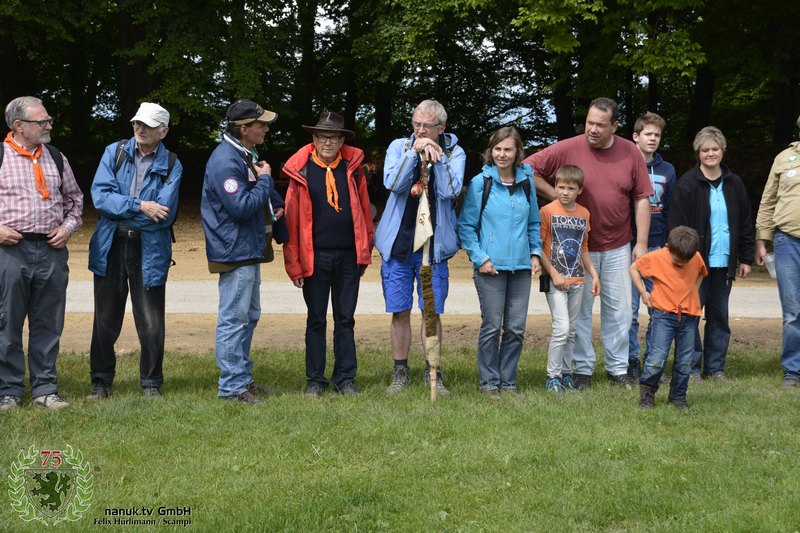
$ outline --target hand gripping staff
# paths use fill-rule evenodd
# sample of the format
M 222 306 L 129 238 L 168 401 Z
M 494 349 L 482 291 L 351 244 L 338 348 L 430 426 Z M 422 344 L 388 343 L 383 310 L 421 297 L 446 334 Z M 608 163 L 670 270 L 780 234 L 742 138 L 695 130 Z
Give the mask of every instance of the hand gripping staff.
M 433 235 L 433 230 L 430 218 L 430 208 L 428 194 L 428 185 L 429 165 L 423 151 L 422 156 L 421 182 L 422 188 L 417 216 L 414 239 L 414 252 L 422 248 L 422 265 L 420 271 L 424 309 L 423 318 L 425 322 L 425 354 L 430 366 L 431 401 L 435 402 L 437 398 L 437 371 L 440 359 L 440 345 L 437 333 L 437 318 L 432 280 L 432 268 L 430 264 L 430 240 Z

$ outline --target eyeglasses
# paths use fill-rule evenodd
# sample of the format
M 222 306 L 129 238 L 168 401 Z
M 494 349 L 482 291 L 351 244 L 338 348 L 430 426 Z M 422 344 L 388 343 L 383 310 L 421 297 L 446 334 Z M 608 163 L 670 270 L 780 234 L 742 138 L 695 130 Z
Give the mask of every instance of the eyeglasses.
M 314 135 L 317 140 L 322 144 L 334 144 L 340 140 L 342 136 L 341 135 L 331 136 L 318 135 Z
M 432 124 L 413 122 L 412 121 L 412 125 L 415 130 L 419 130 L 423 129 L 430 130 L 435 128 L 441 125 L 441 123 L 439 122 Z
M 42 128 L 43 128 L 48 124 L 52 126 L 55 120 L 51 117 L 46 119 L 40 120 L 34 120 L 18 119 L 21 121 L 27 123 L 33 123 L 37 125 Z

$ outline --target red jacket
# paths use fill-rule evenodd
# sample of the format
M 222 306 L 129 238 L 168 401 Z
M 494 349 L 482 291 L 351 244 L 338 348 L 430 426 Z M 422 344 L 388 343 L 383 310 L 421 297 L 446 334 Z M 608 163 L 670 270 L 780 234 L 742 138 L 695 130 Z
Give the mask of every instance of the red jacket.
M 312 206 L 306 178 L 307 174 L 306 170 L 314 145 L 308 144 L 296 152 L 284 165 L 282 172 L 289 180 L 285 209 L 285 218 L 289 234 L 289 241 L 283 245 L 283 252 L 286 272 L 292 280 L 310 277 L 314 272 L 314 255 L 312 231 Z M 343 144 L 340 151 L 343 160 L 348 161 L 347 172 L 351 208 L 355 235 L 355 243 L 358 265 L 371 265 L 371 254 L 374 243 L 374 233 L 371 207 L 365 178 L 360 170 L 364 155 L 362 150 Z

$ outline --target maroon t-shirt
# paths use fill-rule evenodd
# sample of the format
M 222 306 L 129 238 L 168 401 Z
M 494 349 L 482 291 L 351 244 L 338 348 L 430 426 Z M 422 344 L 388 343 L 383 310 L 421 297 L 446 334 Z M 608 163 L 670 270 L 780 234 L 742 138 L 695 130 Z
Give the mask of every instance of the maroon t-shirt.
M 568 164 L 579 166 L 585 174 L 584 191 L 577 197 L 577 202 L 587 208 L 591 214 L 592 230 L 589 236 L 589 250 L 599 252 L 615 249 L 631 242 L 633 237 L 631 226 L 633 211 L 633 201 L 649 197 L 653 192 L 643 156 L 634 143 L 615 135 L 613 145 L 607 149 L 595 149 L 590 147 L 584 134 L 561 141 L 525 159 L 524 163 L 529 163 L 535 174 L 544 178 L 552 184 L 557 170 L 562 166 Z

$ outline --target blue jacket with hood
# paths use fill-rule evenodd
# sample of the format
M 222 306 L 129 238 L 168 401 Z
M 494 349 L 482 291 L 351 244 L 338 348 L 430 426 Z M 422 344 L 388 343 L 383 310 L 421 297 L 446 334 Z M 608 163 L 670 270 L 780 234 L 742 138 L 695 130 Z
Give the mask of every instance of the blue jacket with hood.
M 676 172 L 673 165 L 663 160 L 662 156 L 656 151 L 652 160 L 647 163 L 647 170 L 654 193 L 649 198 L 651 210 L 651 219 L 648 240 L 648 248 L 660 248 L 666 244 L 668 235 L 668 223 L 670 202 L 674 188 L 677 182 Z M 632 219 L 633 238 L 632 245 L 636 244 L 636 233 L 635 220 Z
M 137 148 L 134 140 L 128 140 L 123 149 L 124 159 L 119 171 L 115 173 L 117 147 L 119 142 L 106 146 L 91 187 L 92 202 L 100 215 L 89 245 L 89 270 L 100 276 L 107 276 L 107 259 L 117 227 L 121 225 L 140 231 L 141 245 L 141 265 L 143 284 L 146 289 L 165 285 L 172 254 L 172 244 L 170 228 L 177 214 L 182 167 L 177 159 L 171 171 L 167 176 L 169 153 L 163 143 L 158 144 L 153 162 L 143 179 L 141 190 L 138 197 L 131 196 L 129 192 L 135 175 L 134 153 Z M 141 201 L 154 201 L 169 208 L 169 216 L 163 222 L 155 222 L 140 212 Z
M 523 187 L 517 186 L 512 191 L 500 181 L 496 165 L 484 165 L 482 173 L 475 176 L 470 182 L 458 222 L 458 231 L 461 242 L 473 264 L 473 269 L 477 269 L 489 259 L 498 271 L 530 270 L 532 255 L 541 256 L 540 216 L 533 181 L 533 171 L 527 163 L 516 168 L 515 185 L 530 179 L 531 193 L 530 202 Z M 481 207 L 485 182 L 484 177 L 491 177 L 492 185 L 485 207 L 481 216 Z
M 432 262 L 436 263 L 444 261 L 453 256 L 460 248 L 456 229 L 457 220 L 454 203 L 462 189 L 466 159 L 466 155 L 463 149 L 457 145 L 458 139 L 454 133 L 444 133 L 445 141 L 444 152 L 440 161 L 434 164 L 436 196 L 435 201 L 436 218 L 434 230 L 434 248 L 432 254 Z M 398 234 L 406 205 L 416 174 L 415 169 L 421 162 L 419 155 L 410 149 L 416 139 L 413 133 L 410 139 L 403 138 L 397 139 L 390 144 L 385 158 L 384 171 L 384 186 L 391 192 L 375 235 L 375 245 L 385 262 L 390 258 L 394 242 Z

